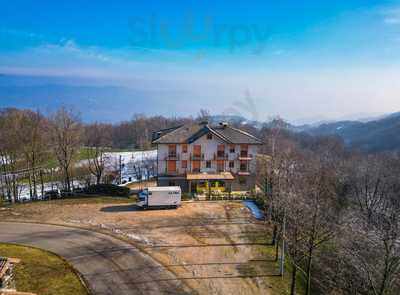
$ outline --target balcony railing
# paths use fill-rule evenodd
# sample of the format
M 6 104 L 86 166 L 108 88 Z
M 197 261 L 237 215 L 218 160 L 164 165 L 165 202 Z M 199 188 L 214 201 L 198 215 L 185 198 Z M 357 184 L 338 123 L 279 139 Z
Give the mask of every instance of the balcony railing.
M 226 171 L 225 170 L 224 167 L 217 167 L 217 173 L 221 173 Z
M 183 174 L 181 173 L 176 169 L 177 170 L 170 170 L 166 169 L 165 172 L 166 175 L 171 175 L 173 176 Z
M 242 152 L 238 155 L 238 159 L 241 160 L 252 160 L 253 156 L 252 155 L 247 153 L 248 152 Z
M 165 158 L 165 160 L 179 160 L 179 154 L 175 153 L 168 153 L 168 154 Z
M 191 154 L 190 159 L 193 160 L 204 160 L 204 155 L 203 153 L 201 154 Z
M 239 170 L 238 173 L 238 175 L 243 176 L 245 176 L 250 175 L 250 171 L 246 170 L 247 171 L 243 170 Z
M 227 160 L 228 158 L 228 154 L 224 152 L 218 152 L 214 154 L 214 160 Z

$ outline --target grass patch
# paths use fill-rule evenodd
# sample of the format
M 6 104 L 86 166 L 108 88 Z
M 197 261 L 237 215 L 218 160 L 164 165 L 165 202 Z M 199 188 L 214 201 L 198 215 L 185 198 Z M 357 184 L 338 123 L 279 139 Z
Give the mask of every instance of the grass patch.
M 290 294 L 291 276 L 292 268 L 287 258 L 285 266 L 285 273 L 284 277 L 278 276 L 280 267 L 279 260 L 275 261 L 276 250 L 275 246 L 269 245 L 256 245 L 253 250 L 256 255 L 259 259 L 255 261 L 250 261 L 246 264 L 241 266 L 238 270 L 244 275 L 248 275 L 252 276 L 261 275 L 268 275 L 265 279 L 267 283 L 272 287 L 271 294 L 278 295 L 283 295 Z M 264 228 L 265 231 L 244 233 L 249 242 L 256 243 L 270 243 L 272 238 L 272 229 L 266 226 Z M 296 294 L 303 294 L 305 285 L 304 280 L 299 270 L 297 278 L 297 289 Z
M 65 261 L 57 255 L 39 249 L 10 244 L 0 244 L 0 256 L 17 258 L 21 259 L 21 263 L 17 264 L 15 271 L 15 275 L 17 290 L 23 292 L 32 292 L 41 295 L 68 295 L 72 294 L 77 295 L 85 295 L 89 294 L 74 269 Z

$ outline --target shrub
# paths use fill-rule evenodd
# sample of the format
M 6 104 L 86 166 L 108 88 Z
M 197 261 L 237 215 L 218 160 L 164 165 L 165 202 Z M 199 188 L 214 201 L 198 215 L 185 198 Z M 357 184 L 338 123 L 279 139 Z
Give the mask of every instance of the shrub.
M 127 187 L 118 186 L 113 184 L 100 184 L 98 185 L 92 185 L 87 188 L 85 192 L 85 193 L 90 194 L 104 195 L 117 196 L 124 197 L 128 197 L 130 193 L 130 189 Z
M 192 200 L 194 196 L 193 195 L 192 193 L 182 193 L 182 195 L 181 199 L 184 201 Z

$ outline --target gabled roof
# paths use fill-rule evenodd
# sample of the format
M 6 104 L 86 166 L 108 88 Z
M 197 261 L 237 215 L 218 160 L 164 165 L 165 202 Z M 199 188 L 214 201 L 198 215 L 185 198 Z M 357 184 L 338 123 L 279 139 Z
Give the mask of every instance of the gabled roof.
M 223 141 L 227 143 L 234 144 L 251 144 L 258 145 L 262 144 L 261 140 L 250 134 L 246 132 L 228 125 L 224 124 L 217 126 L 212 126 L 203 123 L 199 124 L 195 123 L 162 130 L 161 130 L 153 134 L 153 144 L 170 144 L 191 143 L 195 141 L 201 137 L 209 133 L 212 133 Z

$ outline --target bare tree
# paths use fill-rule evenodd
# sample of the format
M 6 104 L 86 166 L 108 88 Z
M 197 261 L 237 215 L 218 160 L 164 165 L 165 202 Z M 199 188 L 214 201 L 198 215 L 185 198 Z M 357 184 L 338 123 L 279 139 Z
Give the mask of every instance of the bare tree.
M 352 158 L 352 162 L 349 182 L 352 183 L 350 187 L 352 196 L 356 202 L 361 212 L 366 215 L 367 221 L 372 221 L 373 213 L 377 211 L 382 204 L 391 184 L 392 178 L 391 172 L 384 161 L 382 161 L 382 157 L 374 155 L 367 155 L 369 156 L 357 157 Z
M 353 210 L 349 214 L 349 226 L 346 233 L 348 238 L 342 240 L 343 256 L 347 262 L 345 267 L 353 269 L 357 276 L 350 278 L 359 282 L 357 286 L 358 292 L 376 295 L 390 295 L 399 294 L 400 290 L 400 188 L 398 177 L 400 173 L 400 166 L 397 158 L 382 156 L 375 156 L 362 159 L 357 158 L 357 166 L 352 160 L 353 166 L 350 181 L 350 197 L 354 204 Z
M 210 119 L 211 114 L 210 114 L 209 110 L 204 109 L 200 109 L 200 111 L 198 113 L 196 120 L 199 121 L 209 121 Z
M 63 186 L 67 191 L 71 191 L 71 168 L 73 161 L 81 142 L 81 136 L 82 132 L 81 123 L 78 115 L 77 115 L 63 107 L 60 109 L 50 117 L 50 133 L 53 150 L 63 174 Z
M 18 111 L 14 109 L 5 109 L 0 114 L 0 164 L 3 181 L 6 187 L 5 191 L 8 199 L 13 203 L 18 200 L 19 193 L 18 186 L 18 171 L 21 167 L 20 166 L 21 146 L 16 135 L 18 124 L 17 125 Z
M 31 195 L 31 199 L 37 199 L 38 195 L 37 190 L 37 181 L 39 166 L 42 162 L 46 148 L 44 125 L 45 120 L 39 112 L 25 111 L 19 111 L 16 115 L 15 137 L 17 138 L 27 165 Z
M 85 143 L 88 156 L 88 169 L 91 174 L 96 178 L 96 184 L 100 184 L 106 167 L 110 160 L 106 153 L 106 152 L 111 144 L 111 138 L 110 129 L 107 125 L 96 123 L 85 127 Z

